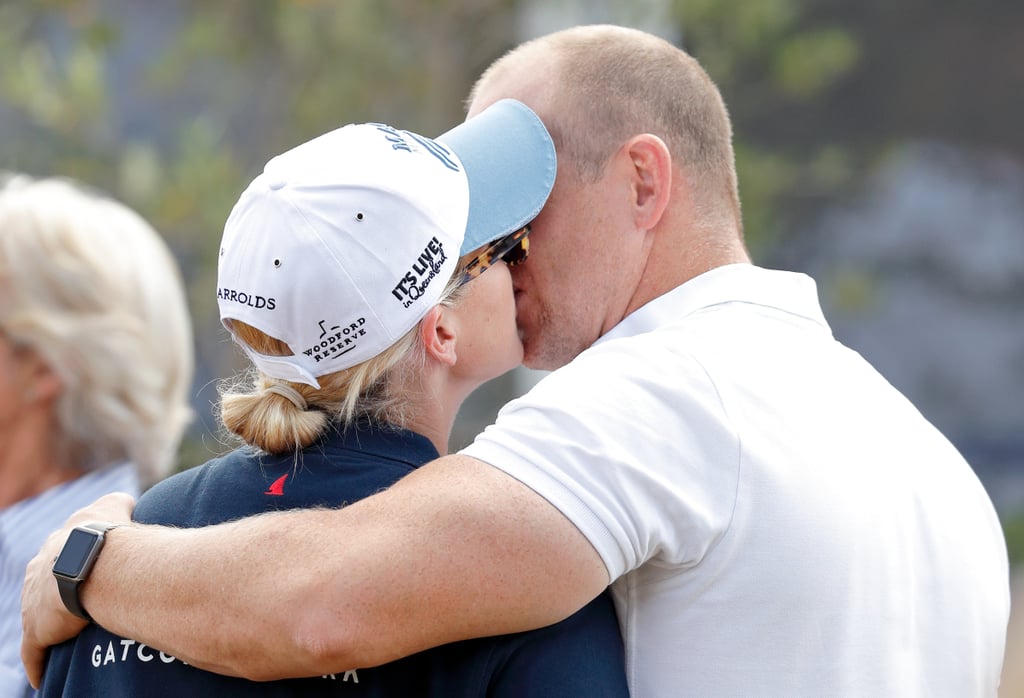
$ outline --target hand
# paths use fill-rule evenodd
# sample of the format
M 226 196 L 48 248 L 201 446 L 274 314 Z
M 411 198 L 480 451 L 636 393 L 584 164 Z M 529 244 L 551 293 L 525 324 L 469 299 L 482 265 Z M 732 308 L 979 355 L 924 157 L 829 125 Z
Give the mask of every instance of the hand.
M 86 622 L 67 611 L 60 598 L 52 570 L 53 564 L 73 527 L 90 522 L 130 522 L 135 500 L 125 493 L 115 493 L 104 496 L 88 506 L 75 512 L 65 523 L 63 528 L 50 535 L 39 552 L 28 564 L 21 599 L 23 632 L 21 654 L 31 685 L 37 689 L 42 676 L 47 648 L 77 635 L 85 627 Z

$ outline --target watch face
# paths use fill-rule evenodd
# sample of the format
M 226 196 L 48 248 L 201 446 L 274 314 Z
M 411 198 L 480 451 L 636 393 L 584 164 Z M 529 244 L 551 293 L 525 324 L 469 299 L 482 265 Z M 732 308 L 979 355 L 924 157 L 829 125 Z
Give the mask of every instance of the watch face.
M 70 533 L 68 539 L 53 566 L 53 572 L 67 577 L 76 577 L 81 574 L 100 537 L 96 532 L 91 532 L 75 528 Z

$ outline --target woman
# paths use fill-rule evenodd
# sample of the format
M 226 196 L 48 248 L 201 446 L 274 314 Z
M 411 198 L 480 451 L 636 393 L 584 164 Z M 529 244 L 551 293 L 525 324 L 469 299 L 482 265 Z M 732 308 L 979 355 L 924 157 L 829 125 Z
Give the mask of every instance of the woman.
M 134 518 L 147 523 L 201 526 L 269 510 L 342 504 L 373 494 L 445 451 L 459 405 L 478 385 L 515 367 L 521 359 L 511 281 L 505 262 L 522 262 L 528 252 L 528 223 L 542 208 L 555 177 L 554 149 L 539 119 L 522 104 L 506 100 L 434 141 L 380 124 L 350 125 L 310 141 L 270 161 L 240 199 L 226 225 L 219 258 L 218 299 L 223 323 L 256 367 L 250 383 L 227 388 L 222 397 L 222 422 L 248 446 L 159 484 L 139 501 Z M 399 696 L 627 696 L 619 629 L 608 597 L 601 597 L 564 622 L 533 632 L 454 643 L 373 668 L 339 667 L 344 673 L 261 684 L 202 672 L 158 651 L 90 626 L 78 639 L 52 650 L 41 695 L 209 695 L 213 694 Z M 252 583 L 271 583 L 254 570 Z
M 0 694 L 18 695 L 29 687 L 19 656 L 21 631 L 20 594 L 26 565 L 47 535 L 73 512 L 101 495 L 116 491 L 137 493 L 169 473 L 191 413 L 187 399 L 193 373 L 192 329 L 179 269 L 165 242 L 151 226 L 124 205 L 68 179 L 34 179 L 20 174 L 0 179 L 0 444 L 0 657 Z

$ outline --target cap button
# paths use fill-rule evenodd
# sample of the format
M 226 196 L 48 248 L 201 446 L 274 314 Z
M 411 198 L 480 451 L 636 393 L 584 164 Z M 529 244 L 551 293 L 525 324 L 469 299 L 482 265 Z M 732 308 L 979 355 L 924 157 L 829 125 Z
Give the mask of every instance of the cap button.
M 281 177 L 276 178 L 272 179 L 268 182 L 268 187 L 272 190 L 278 190 L 286 186 L 287 180 Z

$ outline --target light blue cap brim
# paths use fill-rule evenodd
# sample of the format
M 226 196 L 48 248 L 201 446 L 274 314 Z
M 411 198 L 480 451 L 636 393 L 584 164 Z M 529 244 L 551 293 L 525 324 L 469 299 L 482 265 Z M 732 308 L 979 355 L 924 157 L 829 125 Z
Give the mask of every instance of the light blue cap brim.
M 495 103 L 482 112 L 435 139 L 453 150 L 463 164 L 469 184 L 469 212 L 466 233 L 461 249 L 463 255 L 519 229 L 534 219 L 543 207 L 553 187 L 557 166 L 555 150 L 549 134 L 538 116 L 524 104 L 515 100 L 505 99 Z

